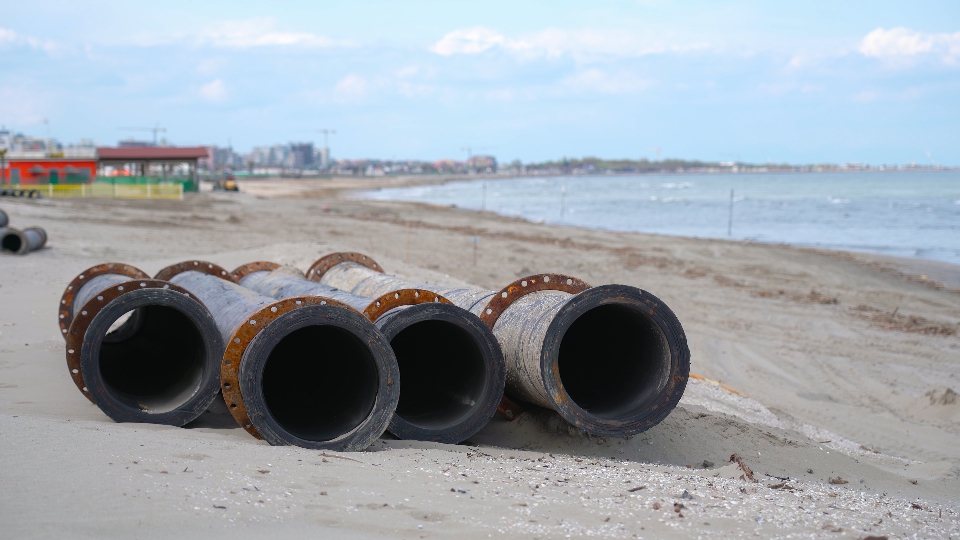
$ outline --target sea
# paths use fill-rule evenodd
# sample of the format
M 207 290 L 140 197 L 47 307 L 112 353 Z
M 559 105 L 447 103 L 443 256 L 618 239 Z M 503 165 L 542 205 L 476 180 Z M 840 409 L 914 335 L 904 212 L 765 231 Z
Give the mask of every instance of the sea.
M 605 230 L 628 231 L 705 238 L 745 240 L 927 259 L 960 265 L 960 171 L 879 171 L 873 172 L 590 175 L 464 180 L 438 185 L 383 189 L 362 196 L 382 200 L 413 201 L 490 211 L 542 223 L 559 224 Z

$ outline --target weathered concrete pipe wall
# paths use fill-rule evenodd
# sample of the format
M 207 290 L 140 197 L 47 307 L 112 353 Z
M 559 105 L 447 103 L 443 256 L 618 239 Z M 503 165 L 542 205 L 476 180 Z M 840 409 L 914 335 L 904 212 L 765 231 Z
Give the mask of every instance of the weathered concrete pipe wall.
M 365 296 L 377 295 L 388 289 L 403 286 L 432 290 L 482 317 L 490 315 L 502 298 L 506 300 L 493 327 L 507 361 L 506 392 L 511 397 L 555 410 L 569 422 L 590 433 L 607 436 L 628 436 L 648 429 L 663 420 L 677 404 L 685 388 L 689 373 L 689 351 L 683 329 L 673 312 L 657 298 L 646 291 L 623 285 L 606 285 L 587 289 L 575 294 L 557 290 L 542 290 L 526 293 L 523 288 L 548 280 L 550 276 L 533 276 L 517 282 L 499 292 L 476 288 L 443 287 L 410 281 L 387 275 L 356 262 L 344 262 L 328 268 L 321 274 L 313 274 L 321 283 Z
M 4 228 L 8 226 L 9 222 L 9 218 L 7 214 L 2 210 L 0 210 L 0 228 Z
M 12 228 L 0 228 L 0 252 L 18 255 L 24 255 L 28 253 L 42 249 L 45 245 L 47 241 L 47 235 L 44 229 L 37 227 L 32 227 L 21 230 Z
M 226 343 L 221 368 L 221 389 L 231 414 L 250 433 L 275 445 L 289 444 L 316 449 L 363 450 L 382 434 L 397 405 L 399 393 L 399 376 L 396 359 L 385 336 L 371 323 L 350 307 L 330 299 L 295 297 L 279 301 L 210 274 L 192 270 L 174 273 L 164 269 L 161 273 L 171 274 L 171 282 L 191 292 L 208 306 Z
M 495 412 L 503 392 L 505 376 L 505 362 L 495 335 L 475 315 L 454 305 L 429 300 L 421 303 L 393 308 L 374 322 L 389 339 L 397 358 L 403 383 L 397 409 L 387 429 L 399 438 L 448 443 L 461 443 L 481 429 Z M 376 300 L 306 280 L 300 271 L 291 267 L 282 267 L 274 270 L 248 273 L 240 281 L 241 285 L 278 299 L 300 296 L 319 296 L 336 299 L 363 311 Z M 388 297 L 397 290 L 386 291 Z
M 219 367 L 224 345 L 212 317 L 203 304 L 184 290 L 163 281 L 150 279 L 145 273 L 129 265 L 106 264 L 88 269 L 72 281 L 62 296 L 59 315 L 62 332 L 66 340 L 66 358 L 71 377 L 81 392 L 111 418 L 119 422 L 140 422 L 181 426 L 193 420 L 209 407 L 219 392 Z

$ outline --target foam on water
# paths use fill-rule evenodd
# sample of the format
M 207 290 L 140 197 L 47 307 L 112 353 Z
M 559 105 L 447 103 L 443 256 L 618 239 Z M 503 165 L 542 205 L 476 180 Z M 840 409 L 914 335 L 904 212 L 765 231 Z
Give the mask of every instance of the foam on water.
M 535 222 L 560 223 L 591 228 L 713 238 L 727 238 L 731 188 L 734 192 L 732 238 L 922 258 L 960 264 L 960 172 L 897 172 L 786 174 L 719 174 L 539 177 L 451 182 L 444 185 L 389 189 L 364 194 L 375 199 L 414 201 L 481 209 L 486 184 L 485 208 L 505 215 L 518 216 Z

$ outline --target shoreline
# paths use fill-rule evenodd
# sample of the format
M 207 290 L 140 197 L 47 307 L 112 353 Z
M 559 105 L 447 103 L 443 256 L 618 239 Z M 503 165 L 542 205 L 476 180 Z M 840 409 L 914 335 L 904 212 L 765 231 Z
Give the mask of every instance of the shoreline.
M 416 187 L 422 185 L 441 185 L 448 182 L 442 182 L 438 184 L 412 184 L 400 186 L 380 187 L 362 190 L 346 190 L 343 195 L 360 200 L 385 201 L 400 203 L 424 204 L 444 208 L 460 208 L 466 211 L 481 212 L 489 212 L 506 218 L 519 219 L 536 225 L 570 227 L 598 231 L 618 233 L 632 233 L 646 235 L 720 241 L 725 241 L 787 246 L 794 248 L 872 257 L 878 265 L 889 268 L 898 273 L 915 277 L 919 281 L 927 281 L 936 288 L 944 288 L 960 294 L 960 262 L 953 262 L 916 256 L 890 254 L 882 251 L 866 249 L 859 250 L 846 247 L 804 243 L 794 243 L 778 241 L 767 241 L 748 238 L 733 239 L 720 236 L 691 236 L 658 232 L 608 228 L 566 223 L 540 221 L 527 218 L 523 216 L 500 213 L 495 211 L 418 201 L 411 201 L 395 199 L 375 199 L 366 195 L 386 189 Z M 528 177 L 509 177 L 502 180 L 520 179 Z M 854 172 L 882 172 L 880 171 L 850 171 Z
M 453 209 L 480 214 L 492 214 L 505 219 L 518 220 L 534 225 L 574 228 L 589 231 L 645 235 L 669 238 L 673 237 L 694 240 L 703 240 L 787 247 L 798 250 L 806 250 L 854 260 L 863 265 L 896 275 L 908 281 L 922 283 L 935 289 L 948 289 L 960 295 L 960 265 L 939 260 L 886 254 L 874 251 L 861 251 L 812 245 L 792 244 L 784 242 L 766 242 L 747 239 L 736 239 L 675 235 L 661 233 L 597 228 L 563 223 L 540 223 L 523 217 L 497 213 L 492 211 L 413 201 L 374 199 L 362 195 L 386 188 L 404 188 L 428 185 L 439 185 L 453 181 L 474 180 L 484 180 L 490 178 L 451 178 L 437 179 L 433 182 L 419 182 L 419 176 L 395 177 L 399 185 L 392 183 L 386 185 L 366 186 L 366 179 L 339 176 L 333 186 L 289 186 L 296 195 L 288 193 L 279 183 L 290 181 L 290 179 L 272 179 L 269 185 L 252 189 L 253 194 L 278 198 L 301 196 L 329 196 L 352 201 L 387 202 L 398 204 L 424 205 L 440 209 Z M 248 192 L 253 185 L 241 180 L 241 189 Z M 508 180 L 516 177 L 495 179 Z

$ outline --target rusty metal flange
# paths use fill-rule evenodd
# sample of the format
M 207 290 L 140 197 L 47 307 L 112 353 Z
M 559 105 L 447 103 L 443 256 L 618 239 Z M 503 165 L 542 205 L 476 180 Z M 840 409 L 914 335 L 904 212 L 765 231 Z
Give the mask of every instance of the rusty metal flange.
M 84 305 L 78 315 L 74 318 L 66 335 L 66 361 L 72 379 L 83 395 L 93 402 L 83 378 L 81 367 L 81 350 L 87 329 L 98 313 L 110 302 L 123 295 L 133 291 L 154 288 L 171 290 L 185 295 L 202 304 L 199 299 L 186 290 L 173 284 L 161 280 L 147 279 L 126 281 L 103 290 Z
M 352 262 L 360 264 L 369 268 L 377 272 L 383 273 L 384 271 L 380 265 L 370 257 L 358 252 L 338 252 L 324 256 L 313 263 L 306 273 L 306 279 L 312 281 L 319 282 L 324 274 L 331 268 L 341 263 L 348 262 Z
M 268 261 L 257 261 L 255 262 L 247 263 L 235 269 L 230 273 L 232 281 L 238 283 L 248 274 L 260 271 L 272 271 L 282 267 L 280 264 Z
M 239 373 L 240 363 L 247 348 L 256 336 L 273 321 L 283 314 L 307 305 L 326 305 L 340 307 L 355 311 L 355 309 L 338 301 L 322 297 L 312 296 L 302 296 L 281 300 L 262 308 L 251 315 L 231 336 L 227 343 L 221 365 L 221 390 L 229 411 L 236 421 L 249 433 L 259 439 L 263 438 L 253 425 L 248 415 L 240 389 Z
M 437 302 L 441 303 L 452 304 L 449 300 L 442 296 L 433 292 L 422 289 L 401 289 L 388 293 L 372 301 L 368 307 L 364 309 L 363 315 L 373 322 L 389 311 L 397 307 L 415 305 L 419 304 Z
M 526 295 L 537 291 L 554 290 L 575 294 L 579 293 L 590 288 L 588 284 L 577 278 L 561 274 L 538 274 L 519 279 L 495 294 L 482 311 L 480 319 L 492 329 L 500 316 L 513 302 Z M 504 395 L 497 408 L 497 412 L 504 418 L 511 421 L 515 420 L 525 409 Z
M 188 271 L 196 271 L 208 274 L 229 281 L 234 282 L 233 278 L 230 272 L 218 265 L 204 261 L 192 260 L 188 260 L 177 264 L 171 265 L 161 270 L 156 274 L 155 279 L 168 281 L 178 274 Z
M 539 274 L 522 278 L 510 284 L 497 293 L 487 304 L 480 315 L 481 320 L 492 329 L 500 316 L 513 302 L 526 295 L 534 292 L 546 290 L 553 290 L 577 294 L 592 287 L 578 278 L 560 274 Z
M 93 277 L 106 274 L 115 274 L 127 276 L 133 279 L 150 279 L 150 275 L 133 266 L 121 263 L 104 263 L 87 269 L 74 278 L 66 288 L 61 298 L 59 310 L 59 320 L 62 336 L 66 339 L 73 319 L 72 310 L 72 305 L 77 292 Z

